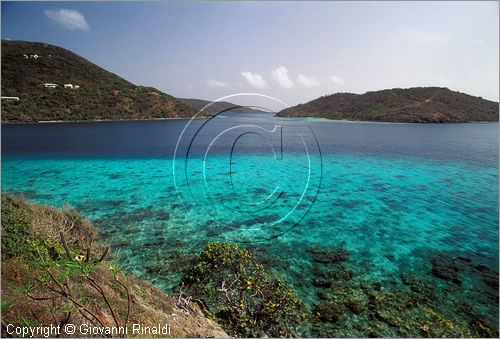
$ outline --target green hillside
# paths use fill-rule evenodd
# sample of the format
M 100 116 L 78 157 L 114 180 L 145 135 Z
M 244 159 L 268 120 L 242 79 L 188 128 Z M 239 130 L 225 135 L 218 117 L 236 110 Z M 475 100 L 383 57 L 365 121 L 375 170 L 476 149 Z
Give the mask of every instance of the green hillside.
M 288 108 L 279 112 L 280 116 L 294 117 L 295 116 L 329 118 L 327 119 L 396 122 L 429 123 L 449 123 L 487 121 L 499 121 L 499 103 L 444 88 L 436 87 L 415 87 L 417 88 L 400 89 L 400 88 L 369 92 L 363 94 L 343 93 L 338 93 L 321 97 L 307 103 Z
M 66 121 L 89 120 L 149 119 L 164 118 L 191 117 L 196 111 L 190 106 L 152 87 L 137 86 L 116 75 L 65 49 L 48 44 L 31 42 L 2 40 L 2 62 L 1 81 L 2 96 L 10 96 L 19 97 L 19 101 L 2 101 L 2 122 L 62 120 Z M 44 83 L 53 83 L 59 85 L 55 88 L 46 88 Z M 65 88 L 64 84 L 76 85 L 80 88 Z

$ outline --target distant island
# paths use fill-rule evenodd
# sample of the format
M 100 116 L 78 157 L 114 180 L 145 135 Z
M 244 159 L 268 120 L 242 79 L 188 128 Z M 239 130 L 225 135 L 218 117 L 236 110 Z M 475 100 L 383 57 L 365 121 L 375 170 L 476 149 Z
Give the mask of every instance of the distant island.
M 368 92 L 363 94 L 343 93 L 338 93 L 321 97 L 307 103 L 288 108 L 279 112 L 277 116 L 286 117 L 314 117 L 341 120 L 394 122 L 421 123 L 454 123 L 477 122 L 491 122 L 499 120 L 499 103 L 440 87 L 416 87 L 405 89 L 399 88 Z
M 115 120 L 183 118 L 190 118 L 210 101 L 195 99 L 178 99 L 155 88 L 136 85 L 98 66 L 66 49 L 45 43 L 2 40 L 1 48 L 2 64 L 1 76 L 2 102 L 2 122 L 74 121 Z M 214 104 L 206 115 L 213 114 L 215 110 L 224 110 L 230 107 L 239 107 L 239 105 L 226 102 Z M 250 112 L 255 111 L 250 109 L 241 109 L 237 111 Z
M 224 101 L 215 102 L 207 108 L 201 113 L 214 114 L 224 111 L 236 112 L 243 113 L 260 113 L 264 112 L 264 111 L 239 105 Z M 181 101 L 193 107 L 198 111 L 202 110 L 205 106 L 211 103 L 211 101 L 198 99 L 184 98 L 177 98 Z

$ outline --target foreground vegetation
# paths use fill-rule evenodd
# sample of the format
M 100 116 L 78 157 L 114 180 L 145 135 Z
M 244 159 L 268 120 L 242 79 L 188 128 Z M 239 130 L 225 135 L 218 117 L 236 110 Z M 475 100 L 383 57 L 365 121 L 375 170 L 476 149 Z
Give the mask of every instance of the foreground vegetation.
M 254 255 L 249 251 L 232 244 L 218 243 L 211 243 L 206 246 L 197 263 L 185 277 L 184 282 L 193 296 L 198 299 L 206 306 L 206 311 L 219 323 L 223 324 L 225 328 L 232 336 L 247 337 L 260 337 L 264 336 L 277 337 L 291 337 L 297 335 L 297 327 L 307 318 L 308 314 L 304 306 L 292 290 L 282 280 L 273 277 L 266 272 L 263 265 L 256 262 Z
M 28 203 L 21 198 L 2 194 L 2 337 L 7 336 L 6 328 L 7 324 L 26 327 L 53 324 L 63 326 L 70 323 L 75 325 L 90 324 L 97 326 L 122 326 L 130 329 L 126 337 L 135 336 L 142 337 L 146 336 L 199 337 L 227 336 L 219 326 L 205 317 L 197 305 L 182 296 L 169 296 L 145 281 L 140 280 L 124 273 L 110 260 L 109 249 L 99 242 L 97 230 L 75 210 L 68 208 L 57 210 L 50 207 Z M 170 324 L 170 334 L 133 334 L 131 328 L 134 323 L 152 327 L 161 324 Z M 78 331 L 74 336 L 81 337 Z M 104 334 L 100 336 L 112 336 Z

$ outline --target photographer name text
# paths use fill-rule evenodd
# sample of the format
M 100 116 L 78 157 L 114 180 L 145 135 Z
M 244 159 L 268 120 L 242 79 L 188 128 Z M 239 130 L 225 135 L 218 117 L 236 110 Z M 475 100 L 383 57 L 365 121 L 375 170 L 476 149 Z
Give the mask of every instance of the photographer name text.
M 131 335 L 140 335 L 144 337 L 155 335 L 171 335 L 171 328 L 169 324 L 159 324 L 152 326 L 145 326 L 141 324 L 131 324 L 127 327 L 121 326 L 106 326 L 102 327 L 86 324 L 76 325 L 72 324 L 58 325 L 45 325 L 25 327 L 21 326 L 16 326 L 12 324 L 7 324 L 6 329 L 8 334 L 26 338 L 45 337 L 45 338 L 66 335 L 79 335 L 106 336 Z

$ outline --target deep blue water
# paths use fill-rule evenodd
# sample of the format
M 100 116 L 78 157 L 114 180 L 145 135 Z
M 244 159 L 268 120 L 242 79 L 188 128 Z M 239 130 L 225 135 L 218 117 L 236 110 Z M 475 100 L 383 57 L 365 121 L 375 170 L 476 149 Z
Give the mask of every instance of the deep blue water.
M 270 128 L 276 124 L 285 126 L 290 125 L 298 125 L 303 128 L 303 121 L 307 121 L 318 139 L 322 152 L 331 153 L 352 153 L 394 156 L 412 156 L 440 160 L 449 160 L 473 162 L 488 166 L 496 166 L 498 162 L 498 123 L 470 124 L 401 124 L 328 121 L 320 119 L 306 119 L 302 120 L 273 118 L 270 114 L 239 114 L 238 122 L 234 122 L 234 115 L 230 120 L 217 119 L 217 124 L 228 127 L 241 123 L 253 123 Z M 2 156 L 51 157 L 137 157 L 141 158 L 156 157 L 172 157 L 180 133 L 188 120 L 171 120 L 169 121 L 142 121 L 120 122 L 78 123 L 24 124 L 4 125 L 2 131 Z M 288 151 L 296 150 L 296 143 L 289 146 Z M 204 121 L 193 121 L 194 126 L 200 126 Z M 249 152 L 255 152 L 255 148 L 250 145 Z M 209 133 L 209 141 L 213 133 Z
M 498 275 L 498 124 L 392 124 L 339 122 L 316 119 L 279 119 L 267 114 L 241 114 L 219 117 L 211 121 L 195 120 L 179 138 L 188 120 L 122 122 L 2 125 L 2 191 L 21 193 L 34 201 L 59 206 L 70 204 L 94 221 L 117 254 L 117 260 L 126 270 L 147 278 L 168 291 L 174 289 L 188 263 L 208 241 L 233 241 L 256 250 L 275 273 L 285 278 L 309 305 L 317 304 L 319 287 L 313 283 L 314 273 L 324 268 L 311 253 L 311 248 L 343 248 L 349 252 L 349 260 L 345 265 L 356 272 L 352 283 L 375 282 L 402 285 L 401 276 L 407 272 L 444 289 L 450 304 L 445 309 L 462 317 L 457 305 L 465 299 L 483 316 L 498 326 L 498 301 L 486 296 L 495 294 L 495 289 L 485 284 L 482 276 L 472 269 L 460 270 L 462 284 L 458 287 L 431 274 L 433 257 L 465 258 L 474 265 L 483 265 Z

